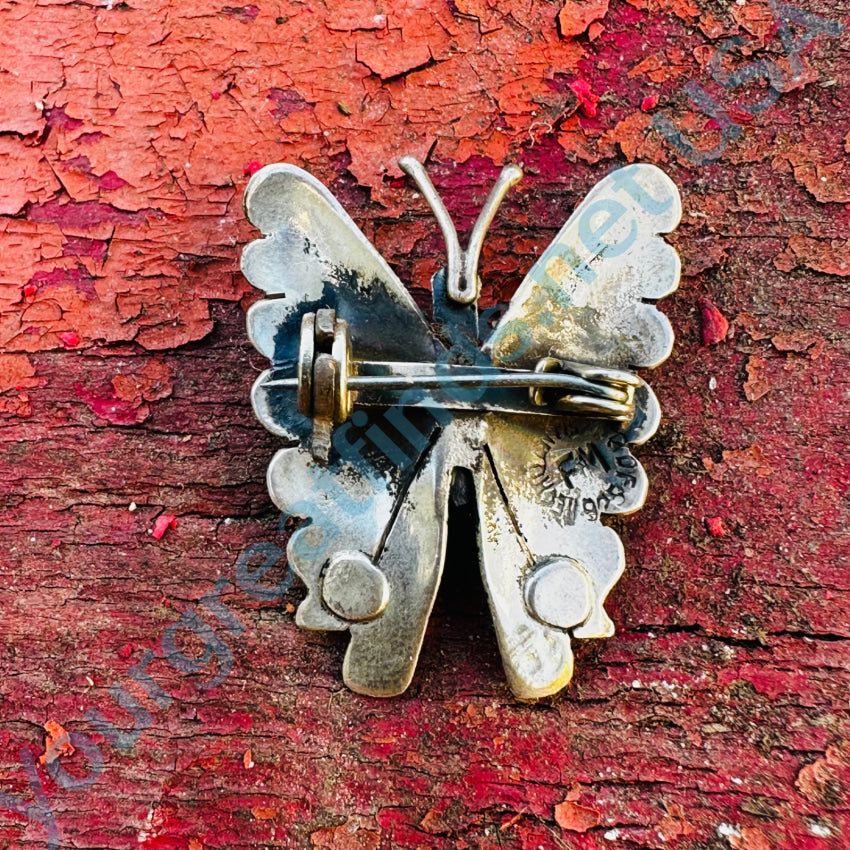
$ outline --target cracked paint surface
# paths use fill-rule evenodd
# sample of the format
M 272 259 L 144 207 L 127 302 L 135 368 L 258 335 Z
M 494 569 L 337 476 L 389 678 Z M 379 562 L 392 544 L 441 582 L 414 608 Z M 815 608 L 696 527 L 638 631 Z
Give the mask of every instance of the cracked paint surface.
M 531 848 L 838 849 L 850 844 L 849 667 L 850 634 L 847 244 L 850 234 L 847 37 L 817 37 L 803 52 L 796 81 L 768 4 L 672 0 L 382 2 L 321 0 L 226 6 L 203 1 L 79 3 L 23 0 L 0 5 L 0 488 L 4 504 L 0 594 L 0 792 L 34 801 L 19 752 L 29 751 L 66 848 Z M 682 286 L 663 306 L 678 334 L 673 356 L 651 379 L 667 418 L 641 456 L 652 483 L 646 508 L 615 523 L 626 544 L 628 571 L 607 602 L 618 634 L 576 646 L 576 678 L 562 697 L 535 708 L 514 702 L 504 684 L 485 601 L 469 553 L 451 556 L 413 687 L 398 701 L 372 701 L 341 688 L 342 640 L 298 632 L 292 618 L 304 589 L 293 587 L 281 603 L 256 601 L 230 585 L 220 596 L 246 627 L 237 638 L 222 629 L 234 655 L 232 673 L 216 688 L 198 689 L 217 668 L 183 674 L 158 657 L 147 670 L 173 701 L 163 709 L 130 678 L 129 671 L 221 577 L 233 581 L 236 560 L 250 543 L 285 544 L 263 482 L 274 441 L 252 418 L 248 388 L 264 365 L 245 340 L 244 309 L 258 297 L 238 274 L 238 252 L 252 234 L 239 209 L 247 176 L 266 162 L 293 161 L 325 180 L 424 306 L 444 249 L 436 224 L 395 163 L 409 152 L 424 158 L 462 234 L 468 232 L 502 163 L 520 161 L 527 175 L 500 212 L 482 255 L 483 306 L 506 301 L 584 193 L 614 166 L 639 159 L 661 165 L 681 187 L 686 215 L 674 239 L 685 264 Z M 662 112 L 703 149 L 717 145 L 721 131 L 681 90 L 690 79 L 702 85 L 743 129 L 716 163 L 696 168 L 650 127 Z M 765 96 L 759 81 L 728 91 L 711 80 L 712 58 L 725 38 L 747 38 L 725 69 L 767 57 L 782 70 L 788 85 L 769 110 L 752 116 L 744 107 Z M 132 720 L 109 693 L 115 682 L 125 687 L 152 717 L 130 749 L 117 749 L 84 718 L 92 706 L 126 732 Z M 69 790 L 50 776 L 45 751 L 71 775 L 86 777 L 89 762 L 65 734 L 89 736 L 104 753 L 103 775 L 88 789 Z M 0 847 L 45 847 L 45 827 L 24 814 L 1 809 Z M 847 24 L 847 5 L 826 1 L 805 9 Z

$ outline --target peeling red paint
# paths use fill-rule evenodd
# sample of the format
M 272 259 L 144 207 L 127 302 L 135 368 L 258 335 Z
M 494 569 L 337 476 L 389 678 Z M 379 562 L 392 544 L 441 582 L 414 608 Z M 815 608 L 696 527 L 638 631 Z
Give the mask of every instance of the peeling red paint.
M 112 383 L 116 397 L 123 401 L 129 402 L 139 407 L 145 402 L 151 402 L 170 397 L 173 388 L 172 377 L 172 371 L 166 363 L 157 359 L 151 359 L 145 363 L 138 372 L 127 374 L 118 374 L 112 379 Z
M 566 800 L 554 807 L 554 815 L 556 823 L 563 829 L 571 832 L 584 833 L 600 824 L 600 813 L 594 809 L 569 800 Z
M 591 23 L 604 17 L 608 11 L 609 5 L 609 0 L 589 0 L 589 2 L 576 2 L 576 0 L 567 0 L 560 12 L 558 18 L 560 30 L 563 36 L 568 38 L 576 36 L 585 32 Z
M 727 532 L 722 517 L 717 516 L 706 519 L 706 524 L 710 534 L 713 536 L 718 537 L 726 536 Z
M 695 831 L 694 827 L 689 822 L 686 817 L 684 809 L 681 805 L 674 803 L 665 803 L 666 814 L 659 823 L 658 832 L 665 842 L 676 842 L 677 839 L 693 835 Z
M 19 390 L 28 388 L 44 386 L 47 382 L 47 377 L 36 377 L 36 368 L 29 357 L 25 354 L 0 354 L 0 393 L 12 389 Z
M 45 291 L 52 287 L 63 286 L 70 286 L 89 299 L 95 298 L 96 294 L 93 277 L 84 267 L 78 266 L 71 268 L 61 267 L 46 271 L 38 272 L 31 278 L 30 285 L 34 287 L 34 294 Z
M 587 81 L 579 79 L 570 84 L 570 88 L 575 94 L 578 100 L 579 107 L 584 115 L 589 118 L 595 118 L 597 114 L 597 105 L 599 101 L 599 96 L 594 93 Z
M 44 728 L 47 733 L 45 741 L 45 752 L 39 756 L 39 764 L 50 764 L 60 757 L 65 756 L 70 756 L 75 752 L 75 748 L 71 745 L 68 732 L 62 725 L 53 720 L 49 720 L 44 723 Z
M 737 474 L 753 474 L 759 478 L 769 477 L 773 470 L 759 445 L 753 445 L 746 449 L 722 452 L 722 463 L 715 463 L 709 458 L 703 458 L 703 463 L 713 479 L 720 481 L 724 480 L 724 474 L 727 470 Z
M 744 384 L 744 392 L 748 401 L 755 401 L 768 393 L 773 385 L 770 379 L 765 376 L 762 371 L 768 362 L 756 355 L 752 355 L 748 360 L 746 365 L 747 379 Z
M 158 540 L 162 538 L 166 531 L 170 528 L 176 528 L 178 523 L 177 518 L 173 516 L 165 514 L 161 514 L 155 521 L 152 532 L 153 537 Z
M 310 836 L 311 846 L 318 848 L 329 848 L 329 850 L 377 850 L 381 845 L 381 837 L 376 825 L 373 820 L 363 817 L 351 818 L 345 823 L 335 827 L 328 827 L 313 832 Z
M 130 185 L 127 181 L 117 175 L 112 169 L 100 175 L 94 173 L 88 157 L 84 155 L 78 155 L 72 158 L 64 160 L 62 167 L 67 171 L 73 171 L 87 178 L 96 184 L 102 190 L 115 190 Z M 83 138 L 78 136 L 77 143 L 93 143 L 98 141 L 101 134 L 93 134 Z
M 99 423 L 107 422 L 114 425 L 136 425 L 146 420 L 150 415 L 151 409 L 148 403 L 169 397 L 172 392 L 172 373 L 168 365 L 159 360 L 153 359 L 145 362 L 140 367 L 135 364 L 131 372 L 115 374 L 109 382 L 90 388 L 79 382 L 74 387 L 76 395 L 84 401 L 96 416 Z
M 850 793 L 850 746 L 846 741 L 827 747 L 824 757 L 804 766 L 796 777 L 795 784 L 809 801 L 829 809 L 842 808 Z
M 702 326 L 702 337 L 703 345 L 714 345 L 724 340 L 728 334 L 729 328 L 729 322 L 717 307 L 707 298 L 703 298 L 700 303 L 701 308 Z
M 274 820 L 278 814 L 278 810 L 274 807 L 255 806 L 251 809 L 251 813 L 256 820 Z

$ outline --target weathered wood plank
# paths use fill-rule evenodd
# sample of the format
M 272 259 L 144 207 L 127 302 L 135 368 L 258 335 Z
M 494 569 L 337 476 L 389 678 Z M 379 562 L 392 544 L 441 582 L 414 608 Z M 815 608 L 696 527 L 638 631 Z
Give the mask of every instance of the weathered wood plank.
M 815 22 L 798 82 L 766 2 L 721 6 L 686 2 L 426 3 L 396 9 L 364 0 L 221 7 L 203 2 L 93 5 L 28 0 L 0 7 L 4 45 L 0 83 L 0 483 L 4 555 L 0 562 L 0 792 L 43 807 L 40 812 L 0 796 L 0 847 L 47 847 L 49 826 L 67 848 L 305 847 L 358 848 L 843 848 L 850 842 L 848 427 L 848 208 L 846 133 L 850 60 L 828 25 Z M 333 189 L 424 305 L 444 248 L 433 220 L 394 165 L 399 154 L 430 152 L 434 180 L 463 231 L 469 228 L 502 161 L 522 160 L 528 177 L 507 201 L 484 251 L 485 304 L 504 302 L 585 191 L 617 162 L 643 159 L 663 165 L 682 188 L 686 214 L 675 240 L 685 263 L 682 289 L 663 304 L 678 333 L 674 356 L 652 379 L 667 416 L 661 433 L 640 452 L 651 479 L 650 501 L 639 514 L 616 522 L 626 541 L 628 571 L 608 601 L 617 636 L 577 646 L 576 679 L 561 698 L 534 707 L 513 702 L 504 683 L 486 606 L 467 551 L 453 554 L 413 687 L 398 701 L 364 699 L 340 687 L 343 638 L 303 634 L 293 624 L 298 586 L 278 602 L 258 600 L 234 583 L 237 558 L 252 544 L 286 545 L 263 481 L 276 442 L 252 418 L 247 391 L 263 363 L 244 338 L 244 308 L 257 297 L 238 273 L 238 248 L 253 236 L 239 209 L 247 175 L 265 162 L 288 160 L 310 168 Z M 188 610 L 203 614 L 228 647 L 194 674 L 153 659 L 147 695 L 129 672 Z M 743 110 L 768 92 L 757 84 L 725 90 L 711 80 L 711 56 L 732 35 L 752 41 L 754 54 L 732 64 L 770 58 L 785 75 L 782 96 L 757 115 Z M 716 163 L 696 166 L 649 126 L 661 112 L 708 149 L 722 134 L 681 90 L 690 79 L 708 91 L 743 129 Z M 131 719 L 109 692 L 117 682 L 148 712 L 135 745 L 121 751 L 85 717 L 94 708 L 126 733 Z M 220 595 L 245 627 L 235 636 L 199 602 L 222 577 L 232 583 Z M 78 748 L 40 765 L 54 723 L 73 734 Z M 806 5 L 828 21 L 847 19 L 847 6 L 832 2 Z M 44 797 L 33 798 L 21 752 L 30 754 Z M 104 764 L 93 772 L 84 754 L 88 739 Z M 157 539 L 150 533 L 162 515 L 178 520 Z M 287 574 L 283 560 L 266 577 L 273 584 Z M 201 653 L 197 639 L 177 648 Z

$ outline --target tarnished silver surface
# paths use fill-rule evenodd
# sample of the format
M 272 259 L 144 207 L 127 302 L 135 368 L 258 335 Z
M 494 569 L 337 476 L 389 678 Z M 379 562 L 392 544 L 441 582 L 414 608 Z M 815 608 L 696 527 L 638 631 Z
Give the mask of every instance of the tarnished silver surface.
M 646 496 L 646 475 L 629 450 L 655 433 L 661 412 L 653 392 L 631 369 L 657 365 L 669 354 L 673 336 L 667 319 L 648 302 L 674 290 L 680 277 L 677 253 L 658 235 L 674 229 L 682 212 L 676 186 L 654 165 L 633 165 L 606 176 L 588 195 L 526 277 L 493 331 L 479 340 L 477 267 L 481 243 L 502 199 L 521 174 L 514 166 L 504 170 L 463 252 L 448 213 L 421 165 L 408 157 L 402 163 L 436 213 L 447 244 L 447 268 L 433 278 L 434 312 L 430 323 L 386 264 L 323 185 L 293 165 L 270 165 L 253 176 L 245 195 L 245 212 L 265 237 L 246 246 L 241 263 L 246 277 L 271 297 L 250 308 L 248 335 L 272 363 L 251 391 L 255 412 L 265 426 L 290 442 L 273 457 L 268 473 L 269 493 L 282 512 L 308 519 L 291 536 L 287 556 L 309 591 L 295 618 L 302 628 L 351 631 L 342 674 L 351 689 L 380 697 L 400 694 L 411 681 L 445 560 L 449 498 L 461 468 L 468 471 L 477 508 L 481 569 L 508 681 L 516 696 L 529 700 L 555 693 L 569 682 L 573 669 L 571 637 L 605 637 L 614 631 L 603 602 L 624 568 L 623 545 L 601 516 L 638 510 Z

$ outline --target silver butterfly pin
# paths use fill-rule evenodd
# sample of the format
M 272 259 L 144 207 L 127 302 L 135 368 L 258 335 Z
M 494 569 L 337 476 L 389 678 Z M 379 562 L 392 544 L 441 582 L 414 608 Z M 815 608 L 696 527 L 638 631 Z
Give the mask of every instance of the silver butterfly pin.
M 324 185 L 302 169 L 287 164 L 269 165 L 254 175 L 245 191 L 245 212 L 264 237 L 245 246 L 241 270 L 268 297 L 249 308 L 247 321 L 250 340 L 272 363 L 253 384 L 252 403 L 260 423 L 289 442 L 273 456 L 267 473 L 271 497 L 285 515 L 307 518 L 290 539 L 287 558 L 308 589 L 295 618 L 301 628 L 351 631 L 343 668 L 345 684 L 359 693 L 385 697 L 403 693 L 413 675 L 443 569 L 450 497 L 474 502 L 482 574 L 509 685 L 519 699 L 539 698 L 560 691 L 573 676 L 572 638 L 608 637 L 614 631 L 603 602 L 625 567 L 622 543 L 600 516 L 637 510 L 646 498 L 647 476 L 628 448 L 653 436 L 661 417 L 656 396 L 631 369 L 656 366 L 670 354 L 673 338 L 669 321 L 648 302 L 675 290 L 681 268 L 676 251 L 658 235 L 674 230 L 682 214 L 678 191 L 670 179 L 653 165 L 637 164 L 612 172 L 593 188 L 525 278 L 493 328 L 478 313 L 478 259 L 483 239 L 504 196 L 522 175 L 515 165 L 504 168 L 463 251 L 450 217 L 420 162 L 408 157 L 399 162 L 429 202 L 446 240 L 447 264 L 433 279 L 434 315 L 426 319 L 401 282 Z

